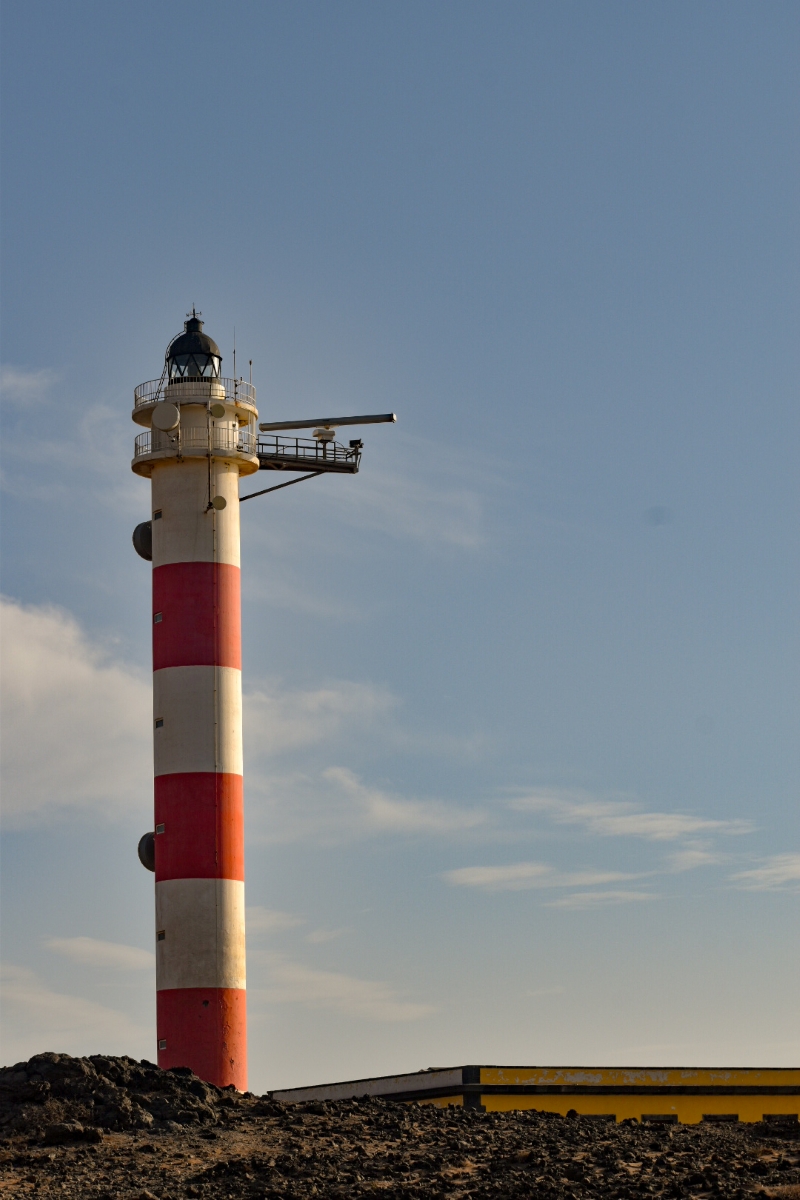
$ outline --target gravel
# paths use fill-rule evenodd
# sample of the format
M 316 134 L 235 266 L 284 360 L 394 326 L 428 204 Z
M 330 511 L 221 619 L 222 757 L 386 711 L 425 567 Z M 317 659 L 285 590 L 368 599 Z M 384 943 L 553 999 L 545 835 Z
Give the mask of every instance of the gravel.
M 184 1197 L 235 1197 L 279 1200 L 378 1197 L 388 1200 L 528 1197 L 532 1200 L 603 1197 L 727 1198 L 770 1197 L 800 1200 L 800 1126 L 725 1124 L 682 1125 L 615 1124 L 532 1111 L 491 1113 L 369 1099 L 284 1106 L 270 1099 L 208 1085 L 184 1068 L 163 1071 L 146 1061 L 100 1056 L 80 1058 L 48 1053 L 0 1070 L 0 1194 L 116 1200 L 180 1200 Z

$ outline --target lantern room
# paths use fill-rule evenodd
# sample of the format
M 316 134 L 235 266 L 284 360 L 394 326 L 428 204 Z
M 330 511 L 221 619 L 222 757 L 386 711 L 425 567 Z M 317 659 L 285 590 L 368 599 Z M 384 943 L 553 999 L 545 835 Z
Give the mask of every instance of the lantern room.
M 222 356 L 216 343 L 207 335 L 202 332 L 203 322 L 193 306 L 192 313 L 184 323 L 184 332 L 175 337 L 167 349 L 166 356 L 169 383 L 216 380 L 220 378 Z

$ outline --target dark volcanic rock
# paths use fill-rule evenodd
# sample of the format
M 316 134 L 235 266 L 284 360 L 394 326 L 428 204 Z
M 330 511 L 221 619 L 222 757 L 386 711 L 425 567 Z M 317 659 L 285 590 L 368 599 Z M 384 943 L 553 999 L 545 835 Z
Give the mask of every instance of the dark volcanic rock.
M 43 1140 L 45 1145 L 57 1145 L 72 1142 L 83 1141 L 94 1143 L 102 1141 L 102 1131 L 94 1127 L 85 1127 L 79 1122 L 71 1123 L 57 1123 L 46 1127 Z
M 203 1082 L 186 1069 L 164 1071 L 146 1061 L 98 1056 L 82 1059 L 51 1053 L 34 1056 L 29 1062 L 0 1070 L 0 1130 L 49 1126 L 73 1122 L 118 1131 L 154 1128 L 172 1121 L 183 1125 L 217 1123 L 216 1106 L 232 1102 L 224 1092 Z
M 573 1114 L 568 1118 L 532 1111 L 486 1114 L 459 1107 L 447 1109 L 370 1100 L 283 1106 L 268 1096 L 241 1095 L 206 1084 L 186 1069 L 163 1071 L 148 1062 L 99 1056 L 83 1059 L 47 1053 L 0 1071 L 0 1193 L 112 1200 L 236 1197 L 245 1200 L 359 1200 L 368 1196 L 386 1200 L 583 1200 L 645 1197 L 741 1200 L 751 1197 L 800 1198 L 800 1126 L 717 1124 L 694 1126 L 599 1123 Z

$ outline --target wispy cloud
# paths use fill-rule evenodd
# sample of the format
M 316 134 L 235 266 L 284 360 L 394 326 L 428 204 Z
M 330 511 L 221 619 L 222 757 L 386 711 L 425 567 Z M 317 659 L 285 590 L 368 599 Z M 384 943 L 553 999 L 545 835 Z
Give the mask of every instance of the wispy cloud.
M 708 866 L 718 865 L 725 861 L 726 857 L 713 849 L 705 842 L 690 842 L 682 848 L 668 855 L 666 859 L 667 866 L 670 871 L 678 873 Z
M 68 612 L 50 606 L 28 606 L 0 597 L 0 632 L 4 670 L 0 681 L 3 742 L 2 777 L 5 821 L 9 828 L 29 827 L 54 817 L 100 817 L 105 821 L 130 817 L 138 811 L 146 822 L 152 767 L 150 678 L 96 645 Z M 486 820 L 485 813 L 425 798 L 403 798 L 365 784 L 348 768 L 320 765 L 304 772 L 276 769 L 275 763 L 309 748 L 324 762 L 334 744 L 340 753 L 348 738 L 380 733 L 387 744 L 413 744 L 413 739 L 392 726 L 398 699 L 384 686 L 338 680 L 313 689 L 284 689 L 274 680 L 244 695 L 244 718 L 248 793 L 255 824 L 268 815 L 271 840 L 291 841 L 304 836 L 344 839 L 384 833 L 443 835 L 477 827 Z
M 247 906 L 246 911 L 246 928 L 248 934 L 270 934 L 296 927 L 304 923 L 304 917 L 278 910 L 273 910 L 258 906 Z
M 548 907 L 572 910 L 586 910 L 616 905 L 651 901 L 659 898 L 656 894 L 638 891 L 610 891 L 580 892 L 557 898 L 548 902 Z
M 356 486 L 348 486 L 346 479 L 320 480 L 313 492 L 298 490 L 290 500 L 281 501 L 281 512 L 287 515 L 281 531 L 265 530 L 254 534 L 262 545 L 270 544 L 272 552 L 296 562 L 297 538 L 291 533 L 295 521 L 303 521 L 303 554 L 314 542 L 321 553 L 330 553 L 332 541 L 341 546 L 342 528 L 352 550 L 354 530 L 367 534 L 376 533 L 396 541 L 412 540 L 430 550 L 474 554 L 489 545 L 486 510 L 488 496 L 507 483 L 507 475 L 493 467 L 489 453 L 475 454 L 405 434 L 394 428 L 380 445 L 372 434 Z M 320 495 L 324 496 L 324 514 L 320 516 Z M 275 593 L 265 577 L 261 586 Z
M 25 406 L 40 400 L 58 379 L 57 373 L 49 368 L 31 370 L 10 365 L 5 365 L 0 370 L 0 393 L 4 402 L 11 402 Z
M 734 874 L 730 878 L 739 888 L 756 891 L 800 890 L 800 853 L 786 853 L 763 859 L 760 866 Z
M 67 502 L 72 506 L 99 498 L 103 506 L 131 516 L 143 510 L 142 481 L 130 473 L 119 470 L 120 461 L 131 456 L 133 434 L 120 396 L 101 399 L 89 397 L 80 389 L 80 403 L 74 389 L 62 387 L 49 396 L 58 377 L 50 370 L 28 371 L 8 366 L 4 373 L 4 469 L 2 484 L 3 490 L 18 493 L 22 487 L 27 500 L 53 504 Z M 34 478 L 29 472 L 30 440 L 29 422 L 33 405 L 53 412 L 57 398 L 61 414 L 69 409 L 73 417 L 66 424 L 61 420 L 46 422 L 37 437 L 37 461 L 41 469 Z M 102 444 L 106 453 L 98 455 L 95 448 Z
M 251 762 L 283 759 L 302 748 L 340 748 L 348 744 L 388 747 L 400 751 L 465 760 L 479 758 L 485 753 L 490 740 L 480 730 L 460 737 L 438 733 L 435 729 L 411 730 L 403 727 L 398 720 L 403 701 L 385 685 L 346 680 L 329 680 L 320 686 L 306 689 L 288 687 L 274 677 L 251 686 L 244 696 L 244 727 L 246 751 Z
M 398 428 L 386 432 L 380 444 L 371 444 L 356 488 L 331 488 L 331 505 L 338 518 L 357 528 L 383 533 L 393 538 L 412 539 L 432 547 L 448 547 L 469 552 L 480 550 L 487 542 L 485 507 L 487 493 L 496 490 L 503 476 L 496 471 L 488 453 L 476 454 L 410 435 Z
M 271 962 L 271 985 L 265 989 L 254 989 L 259 998 L 274 1003 L 288 1003 L 312 1009 L 330 1009 L 347 1016 L 379 1022 L 405 1022 L 423 1019 L 436 1011 L 430 1004 L 407 1002 L 387 983 L 356 978 L 340 973 L 314 969 L 301 964 L 276 957 Z
M 305 938 L 305 941 L 311 944 L 326 944 L 338 939 L 350 931 L 344 928 L 332 929 L 319 928 L 308 933 Z
M 519 811 L 541 814 L 557 824 L 581 826 L 591 834 L 603 837 L 632 837 L 655 841 L 673 841 L 701 833 L 736 835 L 746 834 L 752 830 L 752 823 L 743 819 L 725 820 L 713 819 L 677 812 L 648 811 L 631 802 L 599 800 L 581 793 L 566 793 L 547 791 L 535 791 L 512 800 L 512 807 Z
M 75 962 L 88 966 L 118 970 L 155 970 L 155 954 L 142 948 L 99 940 L 85 936 L 69 938 L 50 938 L 45 940 L 45 946 L 52 951 Z
M 342 490 L 335 498 L 335 507 L 349 523 L 357 527 L 422 541 L 432 545 L 449 544 L 462 550 L 476 550 L 486 541 L 483 518 L 483 503 L 479 493 L 466 486 L 433 486 L 418 475 L 384 470 L 364 478 L 359 489 Z
M 367 838 L 412 836 L 455 837 L 480 828 L 488 818 L 482 810 L 462 808 L 434 799 L 404 798 L 365 784 L 350 768 L 332 767 L 317 771 L 276 773 L 257 763 L 247 774 L 251 838 L 262 844 L 304 841 L 328 845 L 338 845 Z
M 337 622 L 355 622 L 364 616 L 362 608 L 351 599 L 345 600 L 327 590 L 324 577 L 315 579 L 315 585 L 312 589 L 284 550 L 279 571 L 274 570 L 275 553 L 267 557 L 271 569 L 267 571 L 257 561 L 248 576 L 244 598 L 251 603 L 258 603 L 259 607 L 266 605 L 295 614 L 304 614 L 314 618 Z M 264 539 L 259 537 L 256 542 L 261 543 Z
M 386 687 L 347 681 L 335 681 L 314 689 L 285 689 L 274 679 L 247 693 L 244 712 L 245 737 L 249 752 L 254 756 L 268 755 L 274 757 L 294 751 L 299 748 L 334 740 L 343 732 L 358 729 L 361 733 L 383 720 L 397 708 L 399 701 Z
M 34 824 L 55 813 L 82 812 L 108 819 L 139 812 L 145 817 L 151 782 L 151 685 L 148 679 L 114 660 L 87 637 L 70 614 L 52 607 L 24 606 L 3 597 L 0 601 L 0 632 L 3 666 L 0 694 L 3 737 L 2 772 L 5 822 L 13 828 Z
M 606 884 L 641 878 L 641 875 L 616 872 L 590 871 L 561 872 L 549 864 L 540 862 L 522 862 L 503 866 L 479 866 L 459 868 L 445 872 L 442 877 L 452 886 L 475 888 L 490 892 L 527 890 L 531 889 L 598 886 Z
M 434 800 L 412 800 L 395 797 L 381 790 L 364 785 L 353 772 L 345 768 L 332 767 L 323 772 L 324 777 L 336 787 L 351 801 L 355 814 L 365 829 L 374 832 L 445 834 L 477 827 L 486 821 L 485 813 L 475 809 L 463 809 Z
M 153 1038 L 149 1030 L 135 1023 L 125 1014 L 89 1000 L 51 990 L 30 970 L 11 964 L 4 964 L 0 973 L 0 991 L 3 1008 L 3 1062 L 20 1061 L 44 1050 L 53 1050 L 78 1056 L 97 1053 L 128 1054 L 138 1058 L 153 1053 Z

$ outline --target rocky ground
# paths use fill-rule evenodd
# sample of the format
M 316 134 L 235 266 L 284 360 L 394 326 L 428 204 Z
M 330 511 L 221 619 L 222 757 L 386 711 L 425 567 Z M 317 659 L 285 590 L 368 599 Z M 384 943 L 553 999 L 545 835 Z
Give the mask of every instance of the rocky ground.
M 238 1197 L 271 1200 L 379 1197 L 388 1200 L 528 1197 L 546 1200 L 599 1197 L 767 1197 L 800 1198 L 800 1128 L 726 1124 L 694 1126 L 615 1125 L 528 1111 L 502 1114 L 369 1100 L 284 1106 L 264 1097 L 213 1088 L 184 1069 L 162 1071 L 152 1064 L 131 1059 L 44 1054 L 0 1071 L 0 1195 L 79 1197 L 89 1200 L 181 1200 L 185 1197 Z

